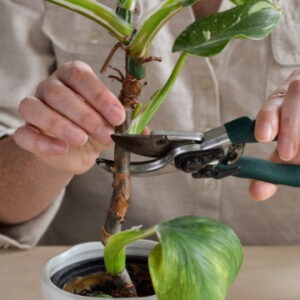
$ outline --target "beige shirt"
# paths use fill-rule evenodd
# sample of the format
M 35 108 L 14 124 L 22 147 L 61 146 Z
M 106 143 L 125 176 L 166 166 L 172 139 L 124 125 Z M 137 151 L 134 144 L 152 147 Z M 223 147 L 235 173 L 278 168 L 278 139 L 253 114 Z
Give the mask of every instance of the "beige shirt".
M 298 44 L 298 34 L 300 30 L 300 1 L 286 0 L 282 4 L 285 16 L 270 37 L 263 41 L 236 40 L 229 45 L 223 53 L 210 59 L 195 57 L 189 58 L 174 89 L 150 125 L 151 129 L 182 130 L 194 130 L 199 131 L 217 126 L 234 118 L 244 115 L 255 116 L 265 99 L 300 63 L 300 48 Z M 11 134 L 21 123 L 16 111 L 19 102 L 25 95 L 32 94 L 38 82 L 49 74 L 55 66 L 70 60 L 82 60 L 91 65 L 97 73 L 115 41 L 99 25 L 72 12 L 38 0 L 4 0 L 0 2 L 1 76 L 0 136 Z M 251 202 L 248 195 L 248 180 L 231 177 L 222 180 L 206 179 L 196 179 L 179 171 L 171 174 L 144 178 L 133 177 L 132 182 L 132 203 L 127 216 L 126 228 L 136 225 L 148 226 L 180 215 L 195 214 L 220 220 L 232 226 L 244 244 L 300 244 L 300 214 L 299 189 L 289 187 L 281 187 L 278 193 L 271 200 L 261 203 Z M 0 247 L 14 246 L 26 248 L 34 245 L 40 240 L 40 244 L 73 244 L 85 241 L 99 240 L 111 193 L 112 176 L 96 166 L 82 176 L 76 176 L 66 189 L 50 208 L 37 218 L 25 224 L 0 228 Z M 191 10 L 187 9 L 175 20 L 171 21 L 157 37 L 150 54 L 163 57 L 163 63 L 152 63 L 148 65 L 147 85 L 141 99 L 143 103 L 165 82 L 178 55 L 169 53 L 174 38 L 193 18 Z M 273 145 L 257 145 L 246 146 L 246 154 L 267 158 Z M 143 14 L 159 0 L 138 1 L 138 14 Z M 118 95 L 120 84 L 107 78 L 108 73 L 99 77 Z M 122 51 L 118 51 L 111 63 L 119 68 L 123 64 Z M 104 152 L 101 157 L 112 157 L 111 152 Z M 222 9 L 230 6 L 229 1 L 224 1 Z M 105 4 L 110 5 L 111 0 L 104 0 Z

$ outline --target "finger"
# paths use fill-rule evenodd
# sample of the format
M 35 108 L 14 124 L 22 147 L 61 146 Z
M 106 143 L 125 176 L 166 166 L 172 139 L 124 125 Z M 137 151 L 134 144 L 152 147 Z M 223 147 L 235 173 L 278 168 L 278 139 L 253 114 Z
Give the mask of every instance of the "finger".
M 296 79 L 291 81 L 288 88 L 284 103 L 281 110 L 280 127 L 278 138 L 278 152 L 281 159 L 285 161 L 288 161 L 294 158 L 297 153 L 299 149 L 299 144 L 300 140 L 299 136 L 300 124 L 300 79 Z
M 254 134 L 257 141 L 264 143 L 270 142 L 275 139 L 278 133 L 279 128 L 280 116 L 280 112 L 282 104 L 284 100 L 283 96 L 284 94 L 278 91 L 277 91 L 272 94 L 264 104 L 257 115 L 256 119 L 255 130 Z
M 273 140 L 278 134 L 279 127 L 280 123 L 280 118 L 281 108 L 288 89 L 289 83 L 290 85 L 291 78 L 300 76 L 300 69 L 293 72 L 288 79 L 283 82 L 281 86 L 277 89 L 270 95 L 265 103 L 260 110 L 256 118 L 255 135 L 256 139 L 260 142 L 269 142 Z
M 89 66 L 82 62 L 76 61 L 75 62 L 67 63 L 65 64 L 56 71 L 55 74 L 60 80 L 84 98 L 97 111 L 105 118 L 107 122 L 114 126 L 120 125 L 124 122 L 125 118 L 125 112 L 123 106 L 113 93 L 100 81 L 96 75 Z
M 44 135 L 35 130 L 28 125 L 24 125 L 16 130 L 13 136 L 15 141 L 17 145 L 26 150 L 35 154 L 42 155 L 56 155 L 63 154 L 67 152 L 68 148 L 67 144 L 55 138 Z
M 145 127 L 142 132 L 142 135 L 150 135 L 151 133 L 151 129 L 149 127 Z
M 91 136 L 100 142 L 100 143 L 107 144 L 111 142 L 111 135 L 114 131 L 114 128 L 105 120 L 89 105 L 85 102 L 83 98 L 64 85 L 61 81 L 53 79 L 49 79 L 40 83 L 35 94 L 46 103 L 50 107 L 76 124 Z
M 27 123 L 31 124 L 46 135 L 50 136 L 72 145 L 77 146 L 85 144 L 88 138 L 87 134 L 80 128 L 74 124 L 70 121 L 63 117 L 58 113 L 52 110 L 42 102 L 38 99 L 34 97 L 27 97 L 20 102 L 19 108 L 19 112 L 22 117 Z
M 274 195 L 277 191 L 279 186 L 268 182 L 265 182 L 257 180 L 253 180 L 250 182 L 249 189 L 249 194 L 253 201 L 263 201 L 268 199 Z M 272 154 L 269 159 L 271 161 L 278 163 L 283 163 L 282 159 L 281 161 L 277 150 L 277 148 Z
M 278 186 L 270 183 L 256 180 L 252 180 L 250 183 L 249 190 L 249 194 L 252 200 L 257 201 L 262 201 L 266 200 L 270 198 L 277 192 L 278 188 Z

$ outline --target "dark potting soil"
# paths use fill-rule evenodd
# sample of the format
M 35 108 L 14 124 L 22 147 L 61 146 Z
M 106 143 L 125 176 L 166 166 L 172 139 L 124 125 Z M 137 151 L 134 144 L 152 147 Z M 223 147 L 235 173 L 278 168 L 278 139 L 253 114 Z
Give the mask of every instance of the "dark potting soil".
M 51 281 L 58 287 L 64 290 L 75 294 L 87 296 L 95 296 L 102 293 L 110 295 L 114 297 L 122 297 L 116 289 L 113 283 L 111 276 L 105 272 L 104 262 L 102 258 L 95 258 L 86 260 L 72 264 L 60 270 L 51 277 Z M 154 294 L 150 275 L 147 264 L 147 257 L 132 256 L 128 256 L 126 266 L 132 280 L 136 287 L 139 297 L 149 296 Z

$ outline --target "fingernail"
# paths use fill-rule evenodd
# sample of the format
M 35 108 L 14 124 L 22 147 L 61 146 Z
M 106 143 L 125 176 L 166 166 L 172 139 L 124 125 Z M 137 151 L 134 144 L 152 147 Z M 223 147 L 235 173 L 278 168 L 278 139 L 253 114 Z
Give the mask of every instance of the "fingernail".
M 278 149 L 279 155 L 281 159 L 287 161 L 293 158 L 295 153 L 295 146 L 293 142 L 289 140 L 285 139 L 282 139 L 278 145 Z
M 105 116 L 108 122 L 115 126 L 121 125 L 124 121 L 125 115 L 124 111 L 122 110 L 118 107 L 114 105 L 111 105 L 107 110 Z
M 68 141 L 69 142 L 76 145 L 82 145 L 86 142 L 88 137 L 86 133 L 80 129 L 74 126 L 68 126 L 65 131 L 64 134 Z
M 260 140 L 264 142 L 270 141 L 273 131 L 272 126 L 268 123 L 262 123 L 261 125 L 260 123 L 259 129 L 257 134 L 259 139 Z
M 96 132 L 96 137 L 98 141 L 102 144 L 106 145 L 111 143 L 112 141 L 111 136 L 114 132 L 114 130 L 110 127 L 108 127 L 104 125 L 104 126 L 99 127 Z

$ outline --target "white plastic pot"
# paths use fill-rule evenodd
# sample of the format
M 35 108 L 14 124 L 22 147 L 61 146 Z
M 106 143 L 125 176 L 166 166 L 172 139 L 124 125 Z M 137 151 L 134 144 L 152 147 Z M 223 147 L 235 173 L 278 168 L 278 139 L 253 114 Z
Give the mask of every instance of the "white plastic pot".
M 85 260 L 103 257 L 104 248 L 100 242 L 90 242 L 77 245 L 58 255 L 49 260 L 44 267 L 41 274 L 41 281 L 43 296 L 43 300 L 73 300 L 96 299 L 93 297 L 77 295 L 65 291 L 56 286 L 51 280 L 52 276 L 66 267 Z M 156 243 L 148 240 L 141 240 L 143 241 L 138 241 L 128 246 L 126 251 L 127 255 L 142 256 L 148 257 L 149 253 Z M 121 300 L 130 300 L 128 299 L 137 300 L 137 299 L 144 300 L 157 300 L 157 296 L 153 295 L 152 296 L 133 298 L 117 298 Z

